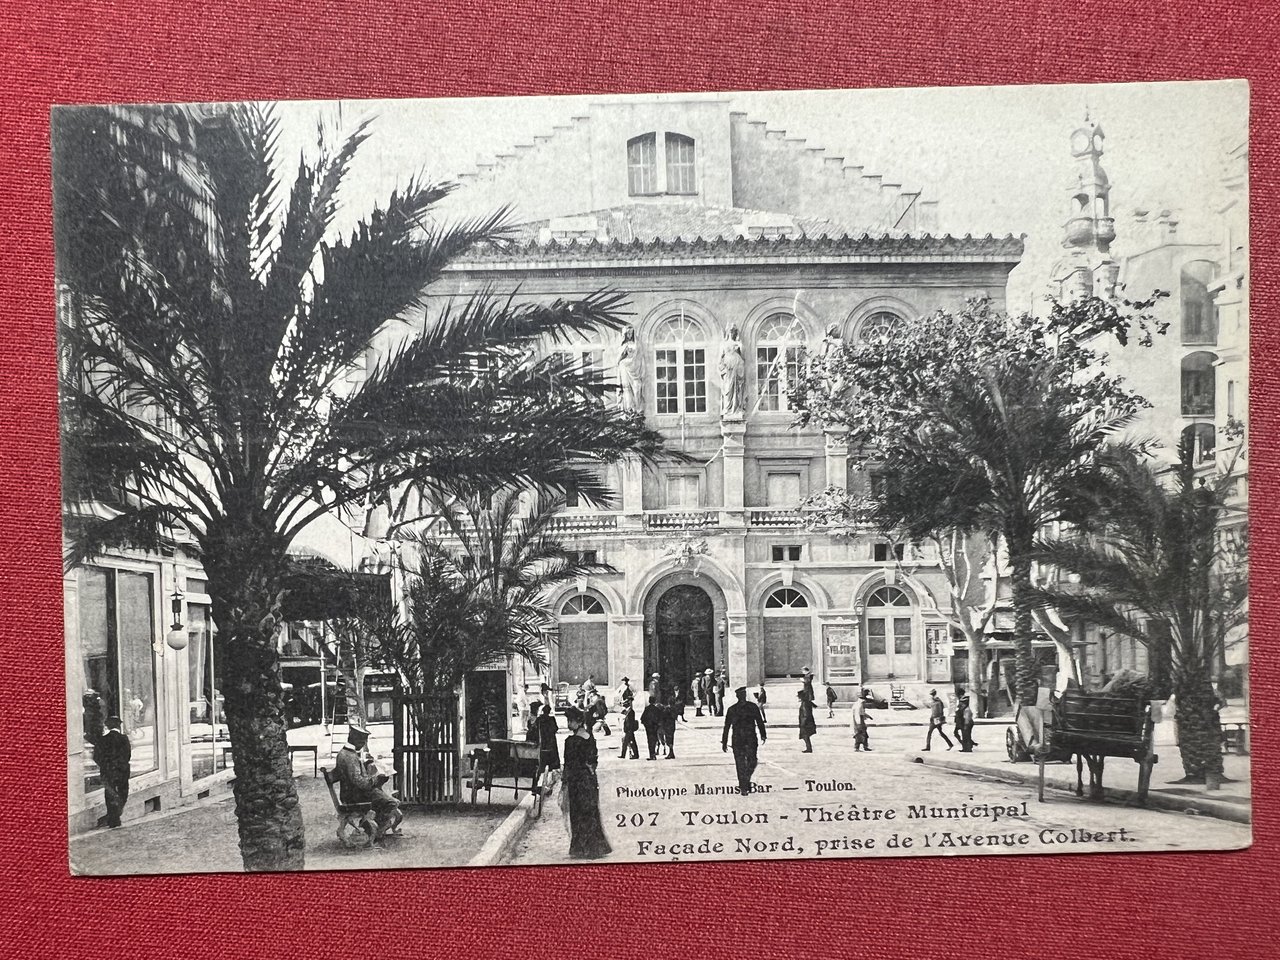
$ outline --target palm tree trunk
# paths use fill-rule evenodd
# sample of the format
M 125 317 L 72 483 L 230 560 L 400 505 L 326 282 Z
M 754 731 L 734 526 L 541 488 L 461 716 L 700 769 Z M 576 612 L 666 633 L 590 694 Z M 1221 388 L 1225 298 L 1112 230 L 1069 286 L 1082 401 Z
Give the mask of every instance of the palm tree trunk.
M 215 625 L 227 636 L 227 655 L 224 667 L 225 706 L 235 768 L 234 795 L 242 860 L 246 871 L 302 870 L 304 866 L 304 830 L 286 737 L 287 728 L 280 665 L 276 641 L 284 567 L 283 552 L 264 559 L 249 537 L 237 537 L 229 550 L 224 539 L 218 556 L 206 549 L 205 568 L 209 576 Z
M 1034 626 L 1032 596 L 1033 586 L 1032 582 L 1030 552 L 1032 545 L 1031 538 L 1009 536 L 1007 540 L 1010 560 L 1012 596 L 1014 611 L 1014 636 L 1016 667 L 1016 682 L 1018 697 L 1022 704 L 1035 704 L 1040 681 L 1039 669 L 1033 646 Z
M 1175 687 L 1176 699 L 1175 716 L 1178 728 L 1179 747 L 1186 780 L 1216 787 L 1223 774 L 1222 743 L 1220 724 L 1216 708 L 1216 696 L 1207 676 L 1190 676 L 1181 678 Z

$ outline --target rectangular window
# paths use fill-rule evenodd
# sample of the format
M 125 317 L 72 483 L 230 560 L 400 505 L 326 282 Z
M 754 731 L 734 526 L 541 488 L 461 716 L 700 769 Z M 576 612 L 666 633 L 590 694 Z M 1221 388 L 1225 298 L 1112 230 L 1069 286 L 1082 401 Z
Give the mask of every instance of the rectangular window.
M 131 777 L 157 769 L 156 683 L 153 646 L 152 576 L 148 574 L 91 567 L 80 570 L 78 596 L 80 637 L 85 686 L 82 697 L 83 728 L 86 745 L 84 777 L 86 791 L 102 787 L 100 774 L 91 752 L 104 734 L 107 717 L 120 716 L 121 729 L 131 742 Z
M 894 618 L 894 654 L 910 654 L 912 650 L 912 633 L 911 626 L 912 622 L 910 618 Z
M 801 475 L 797 472 L 769 473 L 766 479 L 766 505 L 772 507 L 793 508 L 797 507 L 801 498 Z
M 696 193 L 694 141 L 688 137 L 672 134 L 666 134 L 666 157 L 667 193 L 672 194 L 692 195 Z
M 757 348 L 757 365 L 756 378 L 759 401 L 758 409 L 762 411 L 785 411 L 790 409 L 787 392 L 798 380 L 803 359 L 801 346 L 786 347 L 781 359 L 778 346 L 762 346 Z
M 886 621 L 882 619 L 869 619 L 867 623 L 868 631 L 868 655 L 884 655 L 886 651 Z
M 576 481 L 571 480 L 566 483 L 565 498 L 567 508 L 576 508 L 580 506 L 580 498 L 578 486 Z
M 893 560 L 900 561 L 904 559 L 904 544 L 892 544 L 882 542 L 873 544 L 873 559 L 877 562 L 889 562 Z
M 706 411 L 706 389 L 705 350 L 701 348 L 683 350 L 684 374 L 684 410 L 688 413 L 700 413 Z
M 650 134 L 632 139 L 628 144 L 628 180 L 629 192 L 632 196 L 653 194 L 657 192 L 657 181 L 656 146 L 654 134 Z
M 671 508 L 696 509 L 700 504 L 699 476 L 693 474 L 672 474 L 667 477 L 667 506 Z
M 679 399 L 679 370 L 677 364 L 677 351 L 673 349 L 657 349 L 655 353 L 655 376 L 656 412 L 660 414 L 675 414 L 680 412 Z
M 776 563 L 783 562 L 799 562 L 801 557 L 801 545 L 773 545 L 771 549 L 772 553 L 772 561 Z

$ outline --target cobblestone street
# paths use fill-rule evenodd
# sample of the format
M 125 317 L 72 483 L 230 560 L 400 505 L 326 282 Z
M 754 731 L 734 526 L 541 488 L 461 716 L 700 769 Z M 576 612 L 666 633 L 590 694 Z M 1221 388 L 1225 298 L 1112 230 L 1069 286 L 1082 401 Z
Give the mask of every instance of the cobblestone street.
M 605 829 L 613 848 L 609 862 L 680 860 L 1002 853 L 1087 853 L 1241 848 L 1250 845 L 1249 826 L 1193 814 L 1140 809 L 1120 802 L 1091 802 L 1051 789 L 1041 805 L 1034 787 L 999 771 L 1004 754 L 1004 726 L 986 724 L 974 730 L 979 746 L 973 754 L 961 754 L 935 742 L 933 753 L 920 753 L 925 727 L 887 726 L 872 730 L 872 754 L 855 754 L 847 728 L 824 726 L 814 740 L 814 754 L 802 754 L 795 728 L 774 728 L 761 750 L 755 781 L 763 790 L 745 798 L 728 791 L 736 785 L 732 755 L 721 753 L 719 719 L 699 718 L 677 730 L 675 760 L 620 760 L 618 735 L 599 739 L 601 806 Z M 513 863 L 568 863 L 568 832 L 554 797 L 512 854 Z M 991 774 L 957 772 L 910 762 L 913 757 L 939 755 L 991 765 Z M 1153 782 L 1158 787 L 1181 775 L 1175 747 L 1167 746 Z M 1107 786 L 1127 787 L 1132 764 L 1112 760 L 1107 763 Z

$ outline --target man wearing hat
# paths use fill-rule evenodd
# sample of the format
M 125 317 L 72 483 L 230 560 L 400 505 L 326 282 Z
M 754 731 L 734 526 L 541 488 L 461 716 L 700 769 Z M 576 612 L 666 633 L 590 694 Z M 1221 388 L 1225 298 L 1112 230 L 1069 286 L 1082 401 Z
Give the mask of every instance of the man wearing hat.
M 622 702 L 623 717 L 622 726 L 623 738 L 620 757 L 626 759 L 629 753 L 631 759 L 638 759 L 638 747 L 636 739 L 636 732 L 639 727 L 635 712 L 633 698 L 628 698 Z
M 714 671 L 710 667 L 705 670 L 701 679 L 702 698 L 707 708 L 707 715 L 712 716 L 717 714 L 715 707 L 715 694 Z
M 931 747 L 931 740 L 935 730 L 946 744 L 949 751 L 953 748 L 953 743 L 948 737 L 944 729 L 945 719 L 945 706 L 938 696 L 936 689 L 930 691 L 929 707 L 930 711 L 929 726 L 924 750 L 929 751 Z
M 660 673 L 654 672 L 651 676 L 647 691 L 649 703 L 656 703 L 661 700 L 660 691 Z
M 871 690 L 863 689 L 853 706 L 851 725 L 854 732 L 855 752 L 863 750 L 870 753 L 868 726 L 869 718 L 867 710 L 873 698 Z
M 618 702 L 624 706 L 634 700 L 634 692 L 630 685 L 629 677 L 624 676 L 620 683 Z
M 107 826 L 112 828 L 121 827 L 121 817 L 129 792 L 131 745 L 129 738 L 121 731 L 122 722 L 120 716 L 108 716 L 105 722 L 107 729 L 94 746 L 94 759 L 100 770 L 103 783 Z
M 344 804 L 371 803 L 378 827 L 375 840 L 390 831 L 394 832 L 403 818 L 399 808 L 399 801 L 382 788 L 390 778 L 385 774 L 369 772 L 373 762 L 366 759 L 365 752 L 369 735 L 368 730 L 353 723 L 349 728 L 347 742 L 339 752 L 335 761 L 335 772 L 340 780 L 340 801 Z
M 972 731 L 974 724 L 974 717 L 970 704 L 970 697 L 967 692 L 962 694 L 957 704 L 955 715 L 955 734 L 961 745 L 961 752 L 971 752 L 974 744 L 972 737 Z
M 746 686 L 735 689 L 736 702 L 727 709 L 722 735 L 722 752 L 727 752 L 729 735 L 731 730 L 733 734 L 733 751 L 740 793 L 747 796 L 752 790 L 751 778 L 758 764 L 758 744 L 768 739 L 765 723 L 759 707 L 746 699 Z M 759 729 L 759 741 L 755 735 Z
M 812 672 L 809 666 L 804 666 L 803 671 L 803 677 L 801 689 L 797 692 L 797 696 L 800 701 L 799 712 L 799 737 L 805 744 L 804 752 L 809 753 L 813 752 L 811 739 L 816 733 L 816 721 L 814 715 L 815 697 Z

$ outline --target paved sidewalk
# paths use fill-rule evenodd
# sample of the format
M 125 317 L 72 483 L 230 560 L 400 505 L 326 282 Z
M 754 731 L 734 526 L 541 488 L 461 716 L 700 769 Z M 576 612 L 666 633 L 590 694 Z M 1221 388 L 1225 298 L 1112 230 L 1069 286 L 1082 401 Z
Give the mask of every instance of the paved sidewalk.
M 508 815 L 512 805 L 499 803 L 439 811 L 406 810 L 402 838 L 391 838 L 371 849 L 342 847 L 335 834 L 337 823 L 323 779 L 312 778 L 310 758 L 305 763 L 306 775 L 295 780 L 304 817 L 307 870 L 464 866 Z M 242 870 L 233 800 L 229 796 L 161 817 L 132 820 L 116 830 L 99 829 L 71 837 L 69 846 L 71 873 L 83 875 L 120 875 L 158 873 L 238 872 Z

